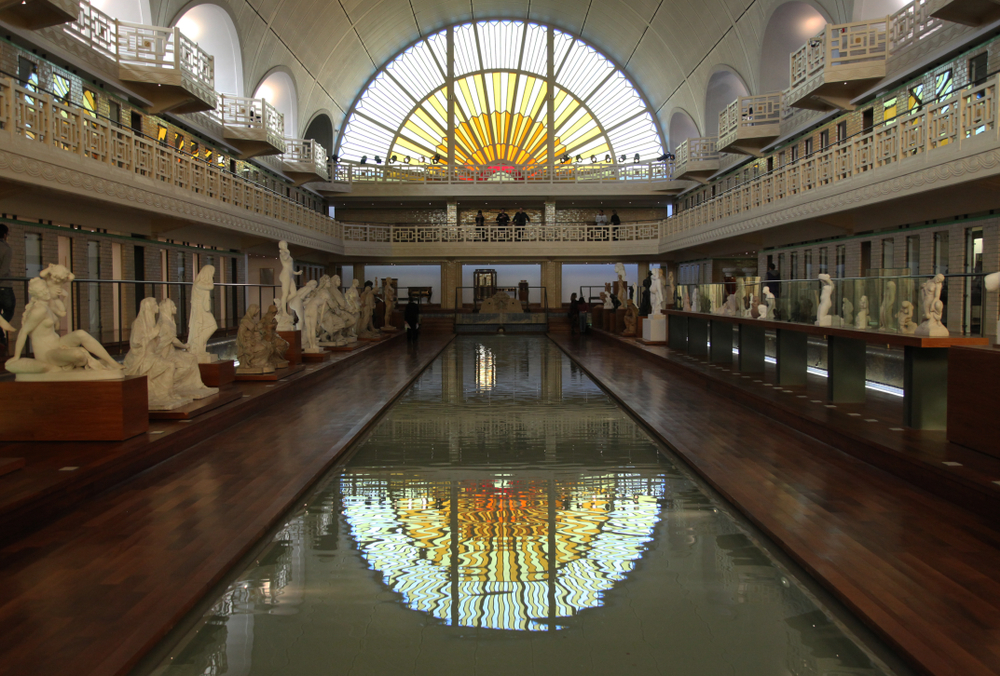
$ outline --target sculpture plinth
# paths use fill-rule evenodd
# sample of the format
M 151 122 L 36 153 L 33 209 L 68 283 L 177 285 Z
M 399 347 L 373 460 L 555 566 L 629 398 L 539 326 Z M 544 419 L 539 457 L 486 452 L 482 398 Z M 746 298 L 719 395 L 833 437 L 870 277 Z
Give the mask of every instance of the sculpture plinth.
M 286 368 L 280 368 L 270 373 L 252 374 L 241 374 L 237 373 L 236 378 L 237 381 L 260 381 L 273 382 L 281 380 L 306 369 L 302 363 L 295 366 L 291 366 Z
M 243 394 L 238 388 L 230 388 L 200 400 L 195 400 L 188 404 L 171 410 L 155 411 L 149 411 L 150 420 L 189 420 L 231 402 L 242 398 Z
M 600 305 L 596 305 L 591 308 L 591 325 L 595 328 L 603 329 L 603 321 L 604 308 Z
M 199 370 L 203 383 L 208 387 L 222 388 L 227 386 L 234 382 L 236 377 L 235 368 L 235 362 L 232 360 L 226 360 L 207 363 L 199 363 Z
M 0 418 L 0 439 L 11 441 L 122 441 L 146 432 L 149 420 L 148 412 L 147 380 L 145 376 L 132 376 L 117 380 L 54 382 L 0 382 L 0 408 L 4 413 Z
M 317 363 L 326 361 L 331 357 L 330 353 L 325 350 L 324 351 L 315 353 L 309 352 L 305 352 L 302 354 L 302 358 L 305 363 Z
M 288 342 L 289 348 L 285 354 L 285 358 L 288 362 L 290 367 L 294 367 L 302 362 L 302 350 L 301 331 L 297 330 L 289 331 L 277 331 L 278 335 L 283 339 Z
M 667 319 L 665 315 L 655 314 L 645 318 L 642 322 L 642 336 L 638 341 L 647 345 L 666 345 L 667 341 Z

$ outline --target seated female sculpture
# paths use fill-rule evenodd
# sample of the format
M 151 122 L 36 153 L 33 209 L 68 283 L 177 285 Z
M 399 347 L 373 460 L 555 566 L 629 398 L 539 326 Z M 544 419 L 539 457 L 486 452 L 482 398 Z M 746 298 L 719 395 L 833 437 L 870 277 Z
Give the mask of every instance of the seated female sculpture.
M 169 360 L 162 357 L 158 348 L 159 334 L 156 325 L 158 307 L 156 299 L 150 297 L 142 300 L 139 311 L 131 327 L 130 340 L 130 349 L 124 361 L 124 370 L 127 375 L 138 376 L 146 376 L 147 382 L 148 408 L 152 410 L 171 410 L 190 403 L 192 398 L 179 396 L 175 391 L 175 365 Z
M 190 352 L 187 344 L 183 343 L 177 338 L 175 317 L 177 312 L 176 306 L 171 299 L 167 298 L 159 302 L 159 317 L 157 323 L 158 342 L 157 346 L 158 354 L 162 358 L 175 366 L 174 381 L 174 392 L 180 396 L 195 399 L 201 399 L 218 393 L 218 388 L 205 386 L 202 380 L 197 356 Z
M 57 317 L 50 306 L 51 292 L 48 284 L 41 278 L 35 277 L 28 283 L 29 301 L 22 316 L 22 325 L 15 346 L 14 356 L 6 362 L 7 371 L 16 374 L 16 381 L 110 380 L 124 378 L 122 366 L 113 359 L 98 341 L 81 329 L 60 337 L 56 332 Z M 30 338 L 34 354 L 34 358 L 25 358 L 21 356 L 28 338 Z

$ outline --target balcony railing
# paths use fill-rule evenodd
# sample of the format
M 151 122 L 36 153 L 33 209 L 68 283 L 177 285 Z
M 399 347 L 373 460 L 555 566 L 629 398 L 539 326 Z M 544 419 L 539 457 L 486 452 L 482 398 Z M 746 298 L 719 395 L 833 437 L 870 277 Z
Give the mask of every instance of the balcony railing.
M 341 223 L 345 244 L 354 243 L 394 244 L 520 243 L 524 242 L 547 243 L 563 242 L 568 243 L 657 241 L 661 236 L 664 221 L 650 221 L 619 225 L 596 225 L 592 223 L 563 223 L 532 225 L 528 223 L 525 227 L 488 225 L 479 228 L 474 225 L 414 224 L 390 225 Z
M 340 227 L 334 220 L 228 171 L 225 167 L 215 165 L 127 129 L 47 94 L 31 90 L 8 78 L 0 78 L 0 131 L 18 138 L 30 140 L 50 148 L 68 153 L 95 163 L 93 167 L 85 170 L 91 175 L 104 177 L 98 163 L 109 169 L 123 170 L 155 182 L 149 189 L 163 183 L 244 211 L 307 229 L 325 237 L 340 239 Z
M 675 154 L 675 175 L 678 179 L 687 180 L 702 180 L 715 173 L 719 170 L 720 154 L 718 148 L 718 139 L 714 137 L 698 137 L 685 139 L 677 146 Z
M 471 167 L 457 166 L 450 171 L 448 165 L 413 165 L 397 164 L 383 165 L 359 164 L 346 162 L 330 163 L 328 168 L 331 184 L 359 184 L 384 183 L 409 184 L 492 184 L 512 182 L 532 182 L 561 184 L 578 183 L 615 183 L 623 181 L 635 181 L 648 182 L 669 181 L 673 179 L 673 162 L 669 161 L 650 161 L 631 164 L 604 163 L 556 165 L 551 173 L 547 166 L 529 167 L 503 166 Z
M 313 139 L 297 139 L 285 138 L 285 151 L 280 157 L 284 173 L 294 180 L 302 183 L 319 180 L 330 181 L 326 149 Z
M 739 97 L 719 114 L 719 133 L 718 148 L 757 156 L 761 148 L 779 135 L 782 116 L 783 95 L 779 92 L 765 95 Z
M 856 183 L 867 185 L 879 180 L 879 174 L 911 158 L 922 157 L 929 162 L 939 149 L 972 141 L 999 140 L 997 118 L 997 96 L 1000 79 L 993 77 L 982 85 L 965 89 L 913 113 L 897 117 L 872 130 L 823 149 L 809 156 L 746 182 L 697 206 L 677 214 L 668 221 L 668 237 L 676 237 L 725 219 L 738 216 L 749 217 L 753 211 L 846 181 L 865 176 Z

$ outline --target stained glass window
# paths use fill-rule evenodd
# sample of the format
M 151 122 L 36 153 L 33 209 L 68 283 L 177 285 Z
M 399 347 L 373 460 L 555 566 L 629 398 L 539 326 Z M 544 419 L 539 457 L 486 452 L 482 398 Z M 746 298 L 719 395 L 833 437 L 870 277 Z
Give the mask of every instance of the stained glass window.
M 647 103 L 625 75 L 593 47 L 569 34 L 542 25 L 516 21 L 482 21 L 448 28 L 410 47 L 379 72 L 357 101 L 342 132 L 338 154 L 345 161 L 376 163 L 447 164 L 452 156 L 457 166 L 497 165 L 526 168 L 547 165 L 551 151 L 555 163 L 654 160 L 663 154 L 662 137 Z M 453 50 L 452 63 L 448 62 L 449 40 Z M 449 130 L 454 131 L 454 147 L 449 144 Z M 454 93 L 453 112 L 449 104 L 449 91 Z

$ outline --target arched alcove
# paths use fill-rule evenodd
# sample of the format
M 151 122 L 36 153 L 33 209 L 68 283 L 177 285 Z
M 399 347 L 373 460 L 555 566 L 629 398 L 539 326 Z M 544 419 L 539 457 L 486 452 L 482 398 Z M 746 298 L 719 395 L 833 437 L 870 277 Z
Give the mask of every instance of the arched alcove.
M 773 12 L 765 30 L 761 51 L 760 74 L 760 93 L 764 94 L 781 91 L 789 87 L 789 56 L 810 38 L 821 31 L 828 20 L 816 8 L 807 3 L 795 0 L 781 5 Z
M 152 24 L 152 15 L 149 0 L 91 0 L 91 6 L 120 21 L 150 25 Z
M 682 110 L 675 110 L 670 117 L 668 142 L 671 152 L 675 152 L 678 145 L 688 138 L 695 138 L 700 136 L 697 126 L 692 117 L 686 112 Z
M 284 115 L 286 137 L 296 137 L 298 133 L 297 118 L 297 96 L 295 84 L 291 76 L 282 70 L 274 70 L 257 86 L 252 98 L 262 98 L 266 100 L 280 112 Z
M 748 89 L 740 77 L 734 72 L 728 69 L 721 69 L 712 74 L 706 87 L 705 102 L 705 136 L 716 136 L 718 132 L 719 113 L 724 110 L 731 103 L 739 97 L 748 95 Z
M 214 57 L 215 67 L 215 90 L 221 93 L 244 97 L 242 57 L 239 39 L 235 24 L 229 14 L 224 9 L 217 5 L 207 3 L 195 6 L 183 13 L 175 23 L 184 35 L 198 43 L 201 48 Z
M 317 113 L 309 124 L 304 134 L 303 138 L 314 140 L 322 145 L 329 155 L 333 153 L 333 135 L 334 131 L 331 119 L 326 113 Z

